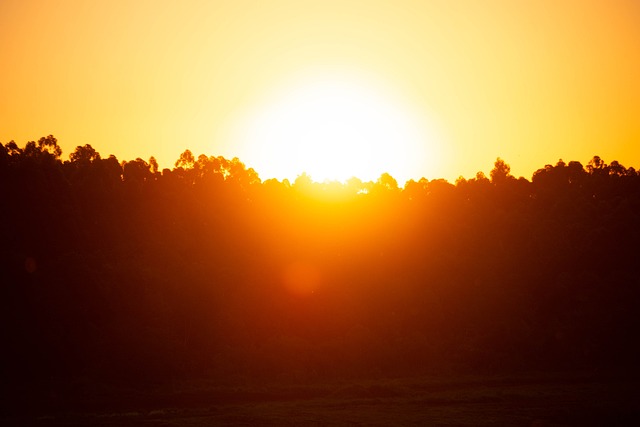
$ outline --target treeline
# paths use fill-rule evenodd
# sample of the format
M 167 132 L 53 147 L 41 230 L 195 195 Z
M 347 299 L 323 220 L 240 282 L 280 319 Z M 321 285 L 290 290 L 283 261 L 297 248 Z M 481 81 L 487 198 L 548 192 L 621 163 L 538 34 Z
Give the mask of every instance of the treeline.
M 78 148 L 63 162 L 56 138 L 49 136 L 20 148 L 13 142 L 0 145 L 0 343 L 1 382 L 8 388 L 23 384 L 66 384 L 71 379 L 114 380 L 139 384 L 205 377 L 228 383 L 251 380 L 290 381 L 435 372 L 616 368 L 633 365 L 639 359 L 640 233 L 640 175 L 633 169 L 595 157 L 587 164 L 558 162 L 535 171 L 531 180 L 511 176 L 508 164 L 498 158 L 488 178 L 481 173 L 470 179 L 410 181 L 402 188 L 386 173 L 375 182 L 314 183 L 304 174 L 292 183 L 261 179 L 237 159 L 182 153 L 174 168 L 160 171 L 155 159 L 120 162 L 113 156 L 104 159 L 89 144 Z

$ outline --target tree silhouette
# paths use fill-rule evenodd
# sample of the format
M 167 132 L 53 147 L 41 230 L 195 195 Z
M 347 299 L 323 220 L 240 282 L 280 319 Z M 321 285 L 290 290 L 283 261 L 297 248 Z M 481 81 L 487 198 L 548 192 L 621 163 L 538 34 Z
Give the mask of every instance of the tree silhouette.
M 510 174 L 510 166 L 504 162 L 505 161 L 498 157 L 495 162 L 493 168 L 490 173 L 491 182 L 495 185 L 500 185 L 505 183 L 509 178 L 514 178 Z
M 183 153 L 181 153 L 178 159 L 175 163 L 175 167 L 178 168 L 182 168 L 186 170 L 191 169 L 192 169 L 196 161 L 194 156 L 190 150 L 186 149 Z
M 49 390 L 53 378 L 66 382 L 115 381 L 137 386 L 165 381 L 205 378 L 232 384 L 239 378 L 280 381 L 284 378 L 351 378 L 355 376 L 398 375 L 447 371 L 507 373 L 516 370 L 605 369 L 634 366 L 640 353 L 636 337 L 639 329 L 640 269 L 635 254 L 640 235 L 640 179 L 634 169 L 593 157 L 586 168 L 578 161 L 559 161 L 534 171 L 531 181 L 511 176 L 509 165 L 498 157 L 489 179 L 481 173 L 452 183 L 439 179 L 409 180 L 402 189 L 389 173 L 370 183 L 353 177 L 346 183 L 316 183 L 304 172 L 294 181 L 264 180 L 239 160 L 182 152 L 173 169 L 161 169 L 154 158 L 119 162 L 115 155 L 104 158 L 88 144 L 76 148 L 63 163 L 56 138 L 48 137 L 21 147 L 12 141 L 0 147 L 0 195 L 0 325 L 2 385 L 10 390 Z M 290 282 L 313 283 L 303 293 Z
M 132 182 L 141 183 L 151 178 L 152 174 L 152 170 L 150 165 L 147 162 L 140 158 L 135 159 L 135 160 L 123 163 L 123 180 L 126 182 Z
M 155 157 L 153 156 L 151 156 L 149 160 L 149 164 L 152 172 L 155 176 L 156 173 L 157 175 L 159 170 L 159 165 Z
M 395 191 L 399 190 L 399 187 L 397 181 L 389 174 L 385 172 L 385 173 L 381 174 L 377 181 L 376 182 L 377 185 L 387 190 Z
M 88 164 L 95 161 L 100 160 L 100 155 L 89 143 L 83 146 L 79 146 L 69 155 L 70 161 L 83 164 Z
M 38 148 L 43 151 L 45 151 L 52 155 L 56 160 L 62 155 L 62 151 L 57 142 L 57 139 L 52 135 L 48 135 L 50 136 L 40 138 L 38 141 Z

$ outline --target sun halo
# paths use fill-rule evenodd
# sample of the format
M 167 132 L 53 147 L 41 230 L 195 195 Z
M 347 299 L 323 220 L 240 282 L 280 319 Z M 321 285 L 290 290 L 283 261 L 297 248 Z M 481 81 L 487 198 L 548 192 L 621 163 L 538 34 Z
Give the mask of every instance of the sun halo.
M 242 158 L 259 172 L 262 178 L 294 179 L 304 172 L 315 181 L 345 181 L 352 177 L 357 177 L 365 181 L 377 179 L 383 172 L 388 172 L 402 182 L 410 178 L 420 178 L 426 172 L 433 171 L 440 154 L 437 147 L 440 138 L 422 113 L 392 94 L 381 85 L 375 85 L 365 79 L 330 75 L 299 80 L 274 93 L 236 123 L 233 138 L 243 150 Z

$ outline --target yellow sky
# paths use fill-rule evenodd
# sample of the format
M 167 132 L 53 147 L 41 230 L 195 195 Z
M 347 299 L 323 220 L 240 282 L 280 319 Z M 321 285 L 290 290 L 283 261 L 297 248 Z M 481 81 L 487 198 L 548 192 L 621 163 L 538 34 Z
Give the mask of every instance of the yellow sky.
M 511 165 L 513 175 L 530 178 L 533 170 L 560 159 L 586 162 L 594 155 L 640 168 L 640 2 L 632 0 L 580 1 L 545 0 L 423 1 L 313 1 L 295 0 L 239 1 L 3 0 L 0 4 L 0 143 L 14 139 L 19 145 L 52 133 L 59 139 L 66 159 L 75 146 L 89 143 L 104 156 L 115 154 L 121 161 L 154 155 L 163 167 L 170 167 L 185 147 L 197 154 L 236 156 L 261 174 L 261 160 L 256 150 L 235 139 L 229 129 L 277 100 L 291 82 L 325 73 L 370 82 L 400 109 L 406 108 L 438 132 L 427 141 L 428 149 L 412 157 L 431 156 L 430 160 L 388 172 L 402 180 L 421 177 L 455 179 L 460 175 L 471 177 L 479 170 L 488 172 L 499 155 Z

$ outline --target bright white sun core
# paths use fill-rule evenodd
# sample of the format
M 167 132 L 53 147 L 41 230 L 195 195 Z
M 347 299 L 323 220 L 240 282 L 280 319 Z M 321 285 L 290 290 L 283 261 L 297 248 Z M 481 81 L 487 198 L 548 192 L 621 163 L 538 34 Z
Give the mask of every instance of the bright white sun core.
M 354 176 L 366 181 L 375 180 L 386 171 L 402 183 L 410 178 L 417 179 L 437 170 L 439 137 L 420 112 L 387 91 L 380 84 L 374 85 L 364 79 L 354 79 L 324 76 L 320 78 L 303 79 L 275 92 L 235 124 L 231 138 L 241 151 L 240 158 L 249 166 L 254 168 L 263 179 L 273 178 L 293 180 L 304 171 L 318 182 L 329 180 L 345 181 Z

